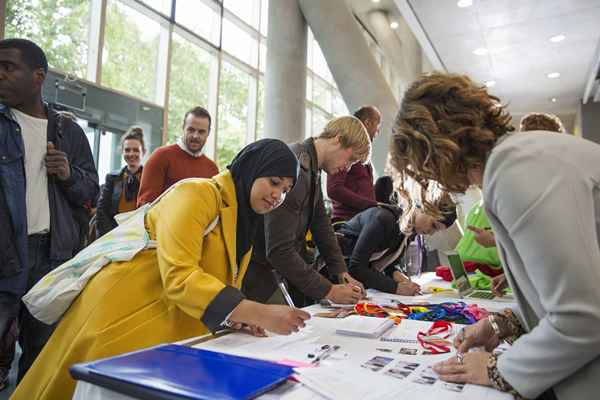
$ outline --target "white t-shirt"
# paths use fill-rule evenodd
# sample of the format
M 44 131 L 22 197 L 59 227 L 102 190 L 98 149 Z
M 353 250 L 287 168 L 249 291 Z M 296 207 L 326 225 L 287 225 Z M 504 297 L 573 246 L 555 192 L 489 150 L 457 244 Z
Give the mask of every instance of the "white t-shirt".
M 27 221 L 28 235 L 39 233 L 48 232 L 50 228 L 50 216 L 48 190 L 48 178 L 45 163 L 45 156 L 47 152 L 47 127 L 48 123 L 47 119 L 42 119 L 33 117 L 12 108 L 11 110 L 21 128 L 21 133 L 24 141 L 25 157 L 26 195 Z

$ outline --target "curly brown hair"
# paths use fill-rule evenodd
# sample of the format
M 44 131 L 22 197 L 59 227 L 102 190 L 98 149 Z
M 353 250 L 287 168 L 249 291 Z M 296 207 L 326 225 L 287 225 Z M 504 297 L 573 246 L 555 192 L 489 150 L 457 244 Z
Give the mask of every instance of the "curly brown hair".
M 391 162 L 400 174 L 406 174 L 420 183 L 422 188 L 427 188 L 429 179 L 438 182 L 446 191 L 463 192 L 469 187 L 467 172 L 470 168 L 483 167 L 489 152 L 500 137 L 515 129 L 510 123 L 511 117 L 502 105 L 497 97 L 488 94 L 486 87 L 475 83 L 469 77 L 455 74 L 433 73 L 421 78 L 410 86 L 404 95 L 403 102 L 394 122 L 391 152 Z M 423 206 L 434 214 L 439 213 L 439 208 L 425 200 Z
M 532 112 L 527 114 L 521 119 L 520 124 L 520 132 L 531 131 L 535 131 L 539 130 L 553 132 L 564 133 L 565 131 L 564 127 L 561 120 L 556 116 L 552 114 Z

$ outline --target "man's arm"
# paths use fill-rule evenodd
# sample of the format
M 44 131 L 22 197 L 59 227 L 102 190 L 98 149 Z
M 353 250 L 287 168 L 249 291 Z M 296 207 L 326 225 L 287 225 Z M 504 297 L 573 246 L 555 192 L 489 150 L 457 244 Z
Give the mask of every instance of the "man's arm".
M 143 168 L 140 186 L 138 194 L 137 205 L 139 207 L 147 203 L 154 201 L 166 188 L 166 175 L 167 161 L 164 153 L 158 150 L 157 150 L 148 159 Z
M 112 230 L 116 225 L 112 215 L 111 217 L 112 203 L 112 196 L 114 188 L 114 181 L 109 173 L 107 175 L 104 186 L 102 184 L 101 194 L 98 201 L 96 216 L 96 228 L 97 236 L 99 237 Z
M 79 125 L 71 121 L 69 123 L 70 136 L 69 134 L 70 143 L 64 147 L 70 149 L 67 153 L 67 157 L 70 169 L 70 176 L 65 180 L 56 179 L 56 182 L 71 204 L 78 206 L 94 203 L 99 191 L 98 180 L 98 176 L 89 144 L 83 131 Z
M 296 235 L 302 212 L 303 199 L 296 198 L 307 192 L 302 190 L 302 181 L 298 183 L 288 195 L 283 205 L 268 214 L 264 218 L 266 255 L 272 267 L 278 271 L 296 287 L 308 296 L 314 299 L 322 299 L 328 294 L 333 284 L 305 262 L 296 249 Z
M 359 211 L 372 207 L 377 205 L 377 201 L 374 200 L 357 193 L 349 189 L 346 185 L 346 181 L 348 178 L 348 171 L 343 171 L 337 174 L 327 176 L 327 191 L 329 198 Z
M 324 205 L 322 192 L 319 185 L 317 194 L 318 198 L 310 228 L 314 238 L 315 243 L 326 261 L 329 273 L 333 275 L 337 275 L 348 272 L 340 249 L 332 228 L 330 219 L 327 215 Z

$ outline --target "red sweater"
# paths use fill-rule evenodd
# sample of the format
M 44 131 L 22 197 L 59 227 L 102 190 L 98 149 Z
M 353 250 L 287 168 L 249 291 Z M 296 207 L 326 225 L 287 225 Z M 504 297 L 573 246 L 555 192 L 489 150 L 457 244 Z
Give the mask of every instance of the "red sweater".
M 377 204 L 373 186 L 373 176 L 372 167 L 370 163 L 366 165 L 359 163 L 355 163 L 348 172 L 343 172 L 327 177 L 327 193 L 332 202 L 333 207 L 332 220 L 348 220 L 360 212 Z
M 165 190 L 175 183 L 183 179 L 195 177 L 198 178 L 211 178 L 219 172 L 215 163 L 204 155 L 198 157 L 194 157 L 184 151 L 176 144 L 161 147 L 154 151 L 145 164 L 143 169 L 138 198 L 138 207 L 155 199 Z

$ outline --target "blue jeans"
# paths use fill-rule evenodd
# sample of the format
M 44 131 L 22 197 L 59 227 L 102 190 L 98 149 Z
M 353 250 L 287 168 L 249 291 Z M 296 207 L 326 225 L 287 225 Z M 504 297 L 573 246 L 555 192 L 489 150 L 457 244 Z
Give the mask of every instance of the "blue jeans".
M 43 323 L 34 318 L 27 309 L 14 294 L 0 292 L 0 333 L 5 338 L 14 319 L 18 318 L 19 335 L 18 340 L 23 352 L 19 362 L 18 379 L 19 383 L 31 366 L 54 331 L 55 325 L 50 326 Z M 43 276 L 65 261 L 55 261 L 49 259 L 50 249 L 50 234 L 37 234 L 28 236 L 28 272 L 27 291 L 33 287 Z M 0 363 L 11 365 L 14 351 L 14 344 L 6 343 L 0 356 Z

